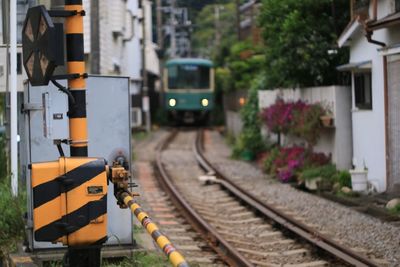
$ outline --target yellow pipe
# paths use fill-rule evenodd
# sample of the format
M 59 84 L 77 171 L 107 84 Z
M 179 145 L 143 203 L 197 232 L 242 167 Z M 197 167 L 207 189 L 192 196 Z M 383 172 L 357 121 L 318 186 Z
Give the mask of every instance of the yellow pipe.
M 183 256 L 179 253 L 166 236 L 162 234 L 158 227 L 154 224 L 150 218 L 146 213 L 142 211 L 141 207 L 134 201 L 132 196 L 127 193 L 122 193 L 121 197 L 126 206 L 128 206 L 136 217 L 146 230 L 152 237 L 157 244 L 162 250 L 174 267 L 187 267 L 189 266 Z

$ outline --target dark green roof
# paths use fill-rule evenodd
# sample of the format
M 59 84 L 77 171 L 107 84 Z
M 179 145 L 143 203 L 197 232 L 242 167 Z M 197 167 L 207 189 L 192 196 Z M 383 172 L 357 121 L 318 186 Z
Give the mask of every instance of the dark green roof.
M 176 59 L 172 59 L 167 61 L 165 65 L 167 67 L 178 65 L 199 65 L 204 66 L 213 67 L 213 65 L 212 61 L 204 59 L 198 58 L 178 58 Z

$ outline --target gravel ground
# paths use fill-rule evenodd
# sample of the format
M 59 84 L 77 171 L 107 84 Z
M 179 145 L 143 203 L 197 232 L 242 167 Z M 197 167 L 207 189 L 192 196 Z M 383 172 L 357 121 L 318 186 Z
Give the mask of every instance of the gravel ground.
M 230 158 L 231 150 L 226 144 L 223 138 L 216 132 L 207 132 L 205 139 L 206 156 L 217 167 L 245 189 L 250 191 L 254 194 L 267 202 L 279 205 L 286 211 L 301 219 L 306 223 L 334 239 L 362 253 L 366 253 L 373 258 L 384 259 L 389 263 L 389 266 L 400 266 L 400 227 L 386 223 L 343 206 L 304 192 L 299 191 L 286 184 L 279 183 L 265 175 L 253 165 L 242 161 L 233 160 Z M 387 265 L 382 262 L 382 266 Z

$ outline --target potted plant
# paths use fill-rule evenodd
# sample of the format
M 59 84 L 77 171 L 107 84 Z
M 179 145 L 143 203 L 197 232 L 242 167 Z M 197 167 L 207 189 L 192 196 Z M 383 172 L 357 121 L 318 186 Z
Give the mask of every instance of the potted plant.
M 362 168 L 355 168 L 351 170 L 349 170 L 351 177 L 352 190 L 356 192 L 366 192 L 368 188 L 368 170 L 366 166 L 365 165 L 365 161 Z
M 324 108 L 325 114 L 321 115 L 320 117 L 320 121 L 322 125 L 322 126 L 327 127 L 332 127 L 334 124 L 334 117 L 332 111 L 331 105 L 325 103 L 323 106 L 324 106 Z
M 324 127 L 332 127 L 333 125 L 333 116 L 329 114 L 325 114 L 325 115 L 320 116 L 320 120 L 321 122 Z

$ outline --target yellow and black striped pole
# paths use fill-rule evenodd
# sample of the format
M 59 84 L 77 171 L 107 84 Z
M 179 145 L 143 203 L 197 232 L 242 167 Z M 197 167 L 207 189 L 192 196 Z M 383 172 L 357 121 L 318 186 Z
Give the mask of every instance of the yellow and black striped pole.
M 84 51 L 83 18 L 83 9 L 82 0 L 65 0 L 65 11 L 77 11 L 75 15 L 67 17 L 65 21 L 66 44 L 67 54 L 67 74 L 79 74 L 79 77 L 68 80 L 68 86 L 75 101 L 75 103 L 69 102 L 69 110 L 68 114 L 69 118 L 70 142 L 71 142 L 70 151 L 71 156 L 88 156 L 88 133 L 87 126 L 86 103 L 86 91 L 85 70 Z
M 83 19 L 84 13 L 82 0 L 65 0 L 65 11 L 74 11 L 75 15 L 66 17 L 65 24 L 67 59 L 67 73 L 75 75 L 75 77 L 68 79 L 68 85 L 69 89 L 74 99 L 74 103 L 69 100 L 69 109 L 68 114 L 69 118 L 70 144 L 70 153 L 71 157 L 88 157 L 88 134 L 87 123 L 86 100 L 86 74 L 84 56 L 84 34 Z M 66 258 L 67 260 L 66 266 L 91 266 L 96 267 L 100 266 L 101 260 L 100 252 L 102 243 L 106 240 L 107 236 L 102 237 L 97 244 L 85 244 L 84 247 L 69 247 Z M 94 232 L 89 232 L 84 229 L 80 229 L 83 235 L 89 235 Z M 105 204 L 101 207 L 104 214 L 107 214 L 107 208 Z M 92 204 L 89 201 L 88 205 Z
M 153 223 L 149 216 L 144 212 L 141 208 L 128 193 L 122 193 L 120 196 L 120 200 L 122 200 L 125 205 L 129 207 L 133 213 L 142 225 L 152 237 L 159 247 L 160 247 L 174 267 L 188 267 L 188 264 L 184 258 L 176 249 L 165 235 L 163 235 L 155 223 Z

